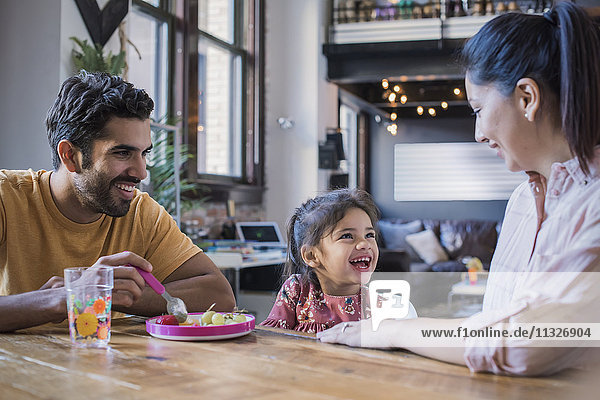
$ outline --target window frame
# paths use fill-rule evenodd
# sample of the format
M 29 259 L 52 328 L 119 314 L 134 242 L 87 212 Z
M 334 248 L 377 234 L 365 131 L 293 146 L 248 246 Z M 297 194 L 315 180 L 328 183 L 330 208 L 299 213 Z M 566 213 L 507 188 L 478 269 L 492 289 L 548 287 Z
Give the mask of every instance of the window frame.
M 154 18 L 167 23 L 168 35 L 168 55 L 167 110 L 169 117 L 178 121 L 173 123 L 180 128 L 182 133 L 182 143 L 187 145 L 192 157 L 185 166 L 184 176 L 190 181 L 203 185 L 210 190 L 208 196 L 214 201 L 224 201 L 232 199 L 238 202 L 251 203 L 261 203 L 264 190 L 264 98 L 264 54 L 263 50 L 264 36 L 264 0 L 234 0 L 234 42 L 229 43 L 198 29 L 198 0 L 160 0 L 158 7 L 141 0 L 132 0 L 132 7 Z M 209 174 L 198 174 L 197 169 L 197 105 L 193 100 L 194 92 L 191 88 L 198 88 L 198 41 L 200 37 L 240 57 L 241 70 L 241 119 L 240 123 L 241 127 L 241 177 Z M 245 30 L 243 15 L 240 9 L 248 13 L 248 24 L 254 26 Z M 207 196 L 205 192 L 197 196 Z
M 263 181 L 263 161 L 262 118 L 263 102 L 262 98 L 264 78 L 262 74 L 263 56 L 262 51 L 263 35 L 262 30 L 263 0 L 234 0 L 234 31 L 233 44 L 198 29 L 198 0 L 186 0 L 184 21 L 187 28 L 185 38 L 184 62 L 186 71 L 185 76 L 187 82 L 184 87 L 184 131 L 183 138 L 194 158 L 187 163 L 186 173 L 188 179 L 206 186 L 211 190 L 209 196 L 216 201 L 233 199 L 240 202 L 256 203 L 262 201 Z M 206 40 L 211 44 L 240 57 L 241 71 L 240 101 L 241 105 L 241 155 L 241 177 L 211 174 L 200 174 L 197 170 L 197 128 L 198 109 L 194 89 L 198 87 L 198 43 L 200 39 Z M 245 32 L 244 17 L 241 10 L 248 12 L 248 25 L 254 26 Z M 248 35 L 246 45 L 244 49 L 244 34 Z
M 175 20 L 175 16 L 169 10 L 169 0 L 160 0 L 160 6 L 156 7 L 143 0 L 132 0 L 131 6 L 138 11 L 148 15 L 153 18 L 167 24 L 168 39 L 167 44 L 167 79 L 166 83 L 167 87 L 166 111 L 168 116 L 172 117 L 175 115 L 174 110 L 174 99 L 176 95 L 175 89 L 174 56 L 175 28 L 174 30 Z M 157 122 L 163 123 L 166 121 L 158 121 Z

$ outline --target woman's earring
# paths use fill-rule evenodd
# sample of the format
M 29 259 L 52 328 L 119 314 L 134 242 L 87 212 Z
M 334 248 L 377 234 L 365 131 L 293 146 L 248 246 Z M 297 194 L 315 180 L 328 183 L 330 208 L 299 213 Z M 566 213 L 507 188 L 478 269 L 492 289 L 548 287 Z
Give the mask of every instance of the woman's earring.
M 528 114 L 526 111 L 524 115 L 527 120 L 528 118 Z

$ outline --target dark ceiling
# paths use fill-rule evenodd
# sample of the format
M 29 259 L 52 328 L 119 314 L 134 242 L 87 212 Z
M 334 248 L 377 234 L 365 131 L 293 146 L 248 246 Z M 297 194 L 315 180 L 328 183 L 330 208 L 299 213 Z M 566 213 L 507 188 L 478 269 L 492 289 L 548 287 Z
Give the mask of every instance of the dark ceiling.
M 435 108 L 437 117 L 470 117 L 471 111 L 466 100 L 463 80 L 452 80 L 416 81 L 404 82 L 391 78 L 387 79 L 387 89 L 385 89 L 382 81 L 354 83 L 339 83 L 339 87 L 362 99 L 388 114 L 394 113 L 403 118 L 416 118 L 431 117 L 426 110 L 430 108 Z M 420 105 L 426 111 L 421 115 L 416 111 Z M 390 93 L 395 93 L 394 101 L 390 101 Z M 448 107 L 441 107 L 444 101 Z M 453 93 L 457 89 L 459 90 L 458 94 Z
M 428 108 L 435 108 L 437 117 L 470 117 L 471 110 L 467 103 L 464 91 L 464 76 L 460 67 L 456 61 L 458 49 L 462 46 L 463 40 L 444 40 L 438 41 L 401 42 L 358 44 L 327 44 L 323 46 L 323 52 L 328 58 L 328 79 L 346 91 L 362 99 L 386 113 L 394 113 L 403 118 L 429 118 Z M 398 84 L 395 101 L 389 101 L 389 95 Z M 417 112 L 417 106 L 425 107 L 425 111 L 421 116 Z M 386 89 L 381 85 L 385 78 L 390 86 Z M 402 94 L 406 95 L 406 102 L 402 105 L 401 98 Z M 449 104 L 446 110 L 440 106 L 442 102 Z M 459 95 L 454 94 L 455 87 L 461 91 Z

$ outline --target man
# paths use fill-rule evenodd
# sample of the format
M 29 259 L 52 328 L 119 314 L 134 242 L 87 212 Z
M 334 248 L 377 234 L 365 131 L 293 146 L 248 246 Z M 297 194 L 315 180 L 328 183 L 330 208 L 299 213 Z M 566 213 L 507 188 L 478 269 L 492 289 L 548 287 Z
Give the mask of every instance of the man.
M 52 151 L 53 171 L 0 171 L 0 331 L 9 331 L 50 322 L 59 322 L 67 318 L 66 295 L 62 277 L 64 268 L 78 266 L 114 266 L 113 310 L 147 316 L 159 315 L 166 312 L 165 300 L 148 287 L 133 265 L 153 273 L 163 283 L 170 294 L 184 300 L 189 311 L 204 311 L 214 302 L 217 310 L 230 310 L 236 305 L 232 290 L 225 278 L 205 254 L 180 232 L 171 216 L 148 195 L 134 188 L 146 175 L 146 156 L 152 148 L 149 117 L 154 103 L 145 92 L 115 76 L 83 72 L 65 81 L 54 104 L 48 113 L 46 123 L 49 143 Z

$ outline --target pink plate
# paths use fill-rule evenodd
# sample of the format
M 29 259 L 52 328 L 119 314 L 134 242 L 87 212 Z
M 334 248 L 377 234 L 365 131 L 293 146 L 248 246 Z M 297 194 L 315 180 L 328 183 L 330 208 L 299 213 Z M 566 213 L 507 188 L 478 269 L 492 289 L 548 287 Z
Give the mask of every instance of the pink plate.
M 255 317 L 248 314 L 242 314 L 248 319 L 244 322 L 226 325 L 208 326 L 185 326 L 156 324 L 154 320 L 158 317 L 149 318 L 146 322 L 146 329 L 149 334 L 160 339 L 184 341 L 200 341 L 219 340 L 233 338 L 245 335 L 251 332 L 255 327 Z M 200 320 L 203 313 L 190 313 L 188 316 L 197 321 Z

